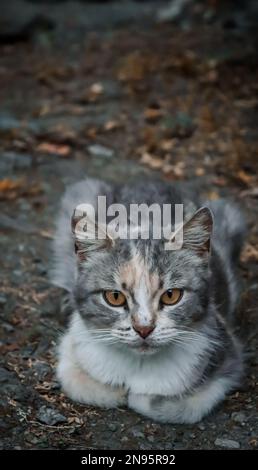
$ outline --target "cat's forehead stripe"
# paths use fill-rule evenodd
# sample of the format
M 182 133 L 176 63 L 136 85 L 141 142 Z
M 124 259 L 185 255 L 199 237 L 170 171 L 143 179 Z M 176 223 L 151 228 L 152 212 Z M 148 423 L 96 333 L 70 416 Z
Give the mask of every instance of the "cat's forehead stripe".
M 146 259 L 141 256 L 138 252 L 135 252 L 132 258 L 121 266 L 120 265 L 119 271 L 120 283 L 125 284 L 127 289 L 132 292 L 136 291 L 138 287 L 144 284 L 147 291 L 150 296 L 159 289 L 160 285 L 160 280 L 157 272 L 151 272 Z

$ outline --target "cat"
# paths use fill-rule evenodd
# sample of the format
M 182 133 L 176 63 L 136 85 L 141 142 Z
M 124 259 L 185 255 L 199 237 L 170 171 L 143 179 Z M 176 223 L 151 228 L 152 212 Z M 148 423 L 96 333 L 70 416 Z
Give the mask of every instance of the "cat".
M 199 421 L 219 404 L 229 392 L 239 385 L 243 374 L 243 356 L 242 347 L 233 331 L 234 315 L 239 297 L 239 282 L 237 272 L 237 263 L 245 235 L 244 219 L 238 207 L 226 200 L 216 200 L 203 203 L 193 190 L 185 186 L 156 181 L 122 185 L 114 185 L 88 178 L 69 187 L 62 200 L 54 244 L 54 267 L 51 282 L 67 291 L 73 311 L 68 328 L 61 340 L 58 349 L 57 376 L 65 393 L 72 399 L 80 403 L 107 408 L 126 406 L 156 421 L 167 423 L 194 423 Z M 108 243 L 108 238 L 95 242 L 71 232 L 77 220 L 73 214 L 76 207 L 82 203 L 92 204 L 96 208 L 97 195 L 106 195 L 108 203 L 120 203 L 128 207 L 132 203 L 184 204 L 183 246 L 179 250 L 169 251 L 164 250 L 164 240 L 142 239 L 126 240 L 117 238 Z

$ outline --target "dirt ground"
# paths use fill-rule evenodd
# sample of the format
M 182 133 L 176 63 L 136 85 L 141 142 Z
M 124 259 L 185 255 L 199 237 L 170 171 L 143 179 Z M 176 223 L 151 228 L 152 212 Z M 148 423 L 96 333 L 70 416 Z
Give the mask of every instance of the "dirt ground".
M 17 2 L 18 9 L 4 11 L 8 18 L 15 10 L 14 23 L 6 21 L 6 31 L 0 37 L 0 371 L 0 448 L 9 449 L 214 449 L 230 448 L 253 449 L 258 448 L 258 358 L 257 354 L 258 230 L 258 92 L 257 39 L 253 25 L 207 7 L 200 11 L 192 9 L 174 22 L 160 23 L 155 20 L 154 2 L 137 2 L 137 9 L 109 12 L 113 2 L 87 7 L 87 1 L 71 9 L 70 2 L 50 8 L 35 2 L 26 11 L 25 2 Z M 59 201 L 65 185 L 91 175 L 111 181 L 124 181 L 147 178 L 153 175 L 172 182 L 193 179 L 204 195 L 214 199 L 220 196 L 232 196 L 243 207 L 249 226 L 248 237 L 241 259 L 243 290 L 240 306 L 236 316 L 238 330 L 246 345 L 246 375 L 242 387 L 226 399 L 212 415 L 197 425 L 159 425 L 126 409 L 106 411 L 75 404 L 62 394 L 55 378 L 55 347 L 68 319 L 60 307 L 62 292 L 48 284 L 48 273 L 51 262 L 51 240 Z M 39 7 L 41 16 L 34 15 Z

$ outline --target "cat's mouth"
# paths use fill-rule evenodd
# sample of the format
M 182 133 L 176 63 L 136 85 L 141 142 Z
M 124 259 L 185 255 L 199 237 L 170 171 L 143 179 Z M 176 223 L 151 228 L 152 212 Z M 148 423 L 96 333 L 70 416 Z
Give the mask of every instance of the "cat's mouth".
M 129 348 L 135 352 L 136 353 L 146 355 L 152 354 L 158 351 L 160 348 L 152 342 L 146 339 L 144 339 L 139 342 L 135 343 L 128 343 Z

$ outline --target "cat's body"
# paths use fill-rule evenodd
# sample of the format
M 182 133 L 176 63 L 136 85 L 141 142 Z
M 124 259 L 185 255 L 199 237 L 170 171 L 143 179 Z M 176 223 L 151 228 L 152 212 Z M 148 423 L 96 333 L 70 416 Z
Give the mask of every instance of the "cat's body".
M 59 346 L 58 376 L 65 392 L 74 400 L 88 404 L 104 407 L 113 407 L 125 405 L 156 420 L 166 422 L 197 422 L 214 408 L 239 382 L 243 369 L 241 347 L 231 331 L 232 317 L 237 303 L 239 290 L 235 268 L 244 235 L 244 223 L 238 210 L 226 201 L 215 201 L 208 204 L 214 215 L 214 226 L 210 252 L 209 243 L 212 221 L 208 208 L 194 213 L 201 205 L 197 197 L 191 191 L 163 183 L 151 182 L 133 186 L 118 186 L 114 188 L 105 183 L 89 179 L 70 187 L 64 196 L 55 241 L 56 260 L 53 282 L 69 292 L 74 311 L 69 328 Z M 96 206 L 97 195 L 106 195 L 108 204 L 119 203 L 128 207 L 129 203 L 166 204 L 183 203 L 187 221 L 184 227 L 184 243 L 181 250 L 165 252 L 163 240 L 115 240 L 112 247 L 96 245 L 96 249 L 85 240 L 80 240 L 79 260 L 74 251 L 74 240 L 70 226 L 71 215 L 78 204 L 89 203 Z M 126 302 L 120 306 L 108 305 L 102 293 L 119 293 Z M 160 302 L 166 292 L 170 294 L 180 290 L 180 296 L 174 305 Z

